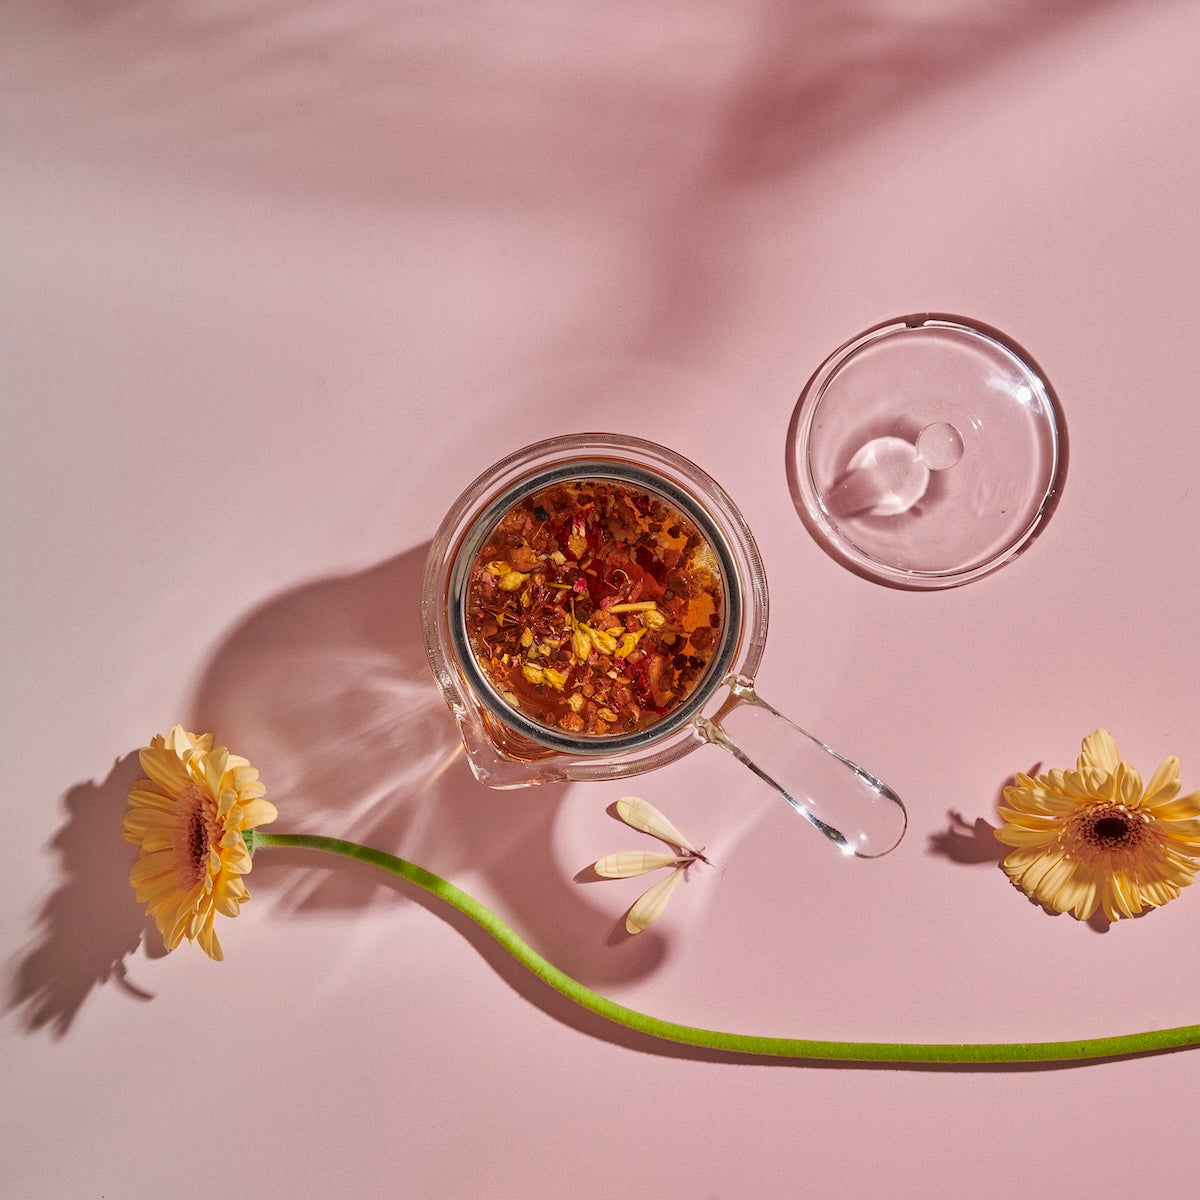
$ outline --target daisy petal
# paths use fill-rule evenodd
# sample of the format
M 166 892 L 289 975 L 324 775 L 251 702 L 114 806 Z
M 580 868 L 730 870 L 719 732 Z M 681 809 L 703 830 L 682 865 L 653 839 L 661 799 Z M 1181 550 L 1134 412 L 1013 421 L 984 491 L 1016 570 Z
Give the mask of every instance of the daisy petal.
M 657 837 L 667 843 L 685 850 L 695 850 L 692 845 L 660 811 L 648 802 L 636 796 L 626 796 L 617 801 L 616 809 L 621 819 L 634 828 Z
M 1083 741 L 1079 768 L 1081 772 L 1085 765 L 1097 768 L 1111 774 L 1121 762 L 1115 741 L 1108 730 L 1098 729 Z
M 1113 800 L 1127 808 L 1136 808 L 1140 803 L 1143 791 L 1141 778 L 1138 772 L 1130 765 L 1126 763 L 1120 763 L 1114 776 L 1114 783 Z
M 242 804 L 240 827 L 244 829 L 252 829 L 265 824 L 271 823 L 277 819 L 278 811 L 274 804 L 263 799 L 256 798 Z
M 1179 775 L 1179 759 L 1171 755 L 1159 766 L 1146 786 L 1142 801 L 1144 806 L 1156 809 L 1173 800 L 1180 790 Z
M 661 914 L 684 874 L 684 868 L 680 865 L 667 877 L 654 885 L 643 894 L 630 909 L 626 917 L 626 929 L 631 934 L 636 934 L 648 928 Z
M 595 863 L 593 869 L 597 874 L 607 878 L 620 878 L 636 876 L 667 866 L 678 865 L 689 860 L 677 856 L 651 851 L 630 851 L 607 855 Z

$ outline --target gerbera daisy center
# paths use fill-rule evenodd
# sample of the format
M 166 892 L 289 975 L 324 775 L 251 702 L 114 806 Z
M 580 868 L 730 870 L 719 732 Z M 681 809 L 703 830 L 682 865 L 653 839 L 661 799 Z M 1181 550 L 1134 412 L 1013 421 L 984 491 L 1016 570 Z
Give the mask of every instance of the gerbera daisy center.
M 211 851 L 217 847 L 219 838 L 214 801 L 193 784 L 185 791 L 184 802 L 180 807 L 181 835 L 177 841 L 177 860 L 181 882 L 186 886 L 191 886 L 206 876 Z
M 1148 827 L 1141 814 L 1117 804 L 1094 804 L 1083 808 L 1067 823 L 1063 831 L 1062 842 L 1064 848 L 1085 860 L 1101 855 L 1133 851 L 1141 847 L 1149 835 Z
M 1096 838 L 1102 843 L 1115 843 L 1125 840 L 1131 831 L 1128 821 L 1119 817 L 1108 815 L 1098 819 L 1093 826 L 1093 832 Z

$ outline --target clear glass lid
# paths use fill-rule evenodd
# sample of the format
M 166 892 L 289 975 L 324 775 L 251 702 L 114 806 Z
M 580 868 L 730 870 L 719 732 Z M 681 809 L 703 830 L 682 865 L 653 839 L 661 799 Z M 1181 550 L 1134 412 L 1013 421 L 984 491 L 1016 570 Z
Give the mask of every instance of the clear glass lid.
M 1065 435 L 1056 398 L 1040 370 L 1025 353 L 994 329 L 956 317 L 921 314 L 875 326 L 832 353 L 809 381 L 795 410 L 788 440 L 789 471 L 797 507 L 813 535 L 835 558 L 861 574 L 892 586 L 940 589 L 961 584 L 994 570 L 1019 554 L 1042 528 L 1056 502 L 1066 468 Z

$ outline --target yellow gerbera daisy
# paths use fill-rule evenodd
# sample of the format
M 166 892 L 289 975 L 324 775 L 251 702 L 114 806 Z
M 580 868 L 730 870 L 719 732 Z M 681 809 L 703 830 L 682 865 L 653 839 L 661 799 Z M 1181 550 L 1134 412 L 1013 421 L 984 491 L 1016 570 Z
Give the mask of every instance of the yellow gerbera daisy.
M 184 938 L 197 942 L 211 958 L 224 958 L 213 926 L 216 913 L 234 917 L 249 894 L 242 877 L 251 870 L 251 857 L 241 832 L 276 820 L 276 806 L 262 798 L 266 791 L 255 768 L 223 747 L 212 749 L 212 734 L 194 735 L 177 724 L 165 738 L 157 734 L 138 756 L 148 778 L 138 779 L 131 787 L 122 831 L 126 840 L 140 847 L 140 856 L 129 871 L 138 899 L 153 917 L 169 951 Z
M 1003 862 L 1010 880 L 1038 902 L 1086 921 L 1100 907 L 1110 921 L 1140 913 L 1145 906 L 1158 907 L 1177 897 L 1200 869 L 1200 790 L 1179 798 L 1179 760 L 1168 756 L 1144 788 L 1137 770 L 1121 760 L 1113 737 L 1102 728 L 1084 740 L 1075 771 L 1055 770 L 1033 777 L 1018 773 L 1016 784 L 1005 789 L 1006 806 L 999 809 L 1004 822 L 995 837 L 1014 849 Z

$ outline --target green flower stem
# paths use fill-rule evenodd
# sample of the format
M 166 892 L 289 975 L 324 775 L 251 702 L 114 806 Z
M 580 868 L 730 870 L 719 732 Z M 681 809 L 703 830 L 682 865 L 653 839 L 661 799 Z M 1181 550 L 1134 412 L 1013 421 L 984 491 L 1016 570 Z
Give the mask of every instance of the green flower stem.
M 319 850 L 368 863 L 400 877 L 434 895 L 477 923 L 536 977 L 582 1007 L 609 1020 L 649 1036 L 681 1044 L 737 1054 L 809 1060 L 872 1063 L 945 1064 L 1058 1063 L 1139 1055 L 1200 1044 L 1200 1024 L 1101 1038 L 1051 1042 L 1007 1043 L 899 1043 L 835 1041 L 751 1035 L 717 1031 L 674 1023 L 625 1007 L 589 989 L 548 962 L 485 906 L 449 882 L 408 861 L 358 843 L 316 835 L 251 832 L 246 839 L 253 849 L 271 846 Z

